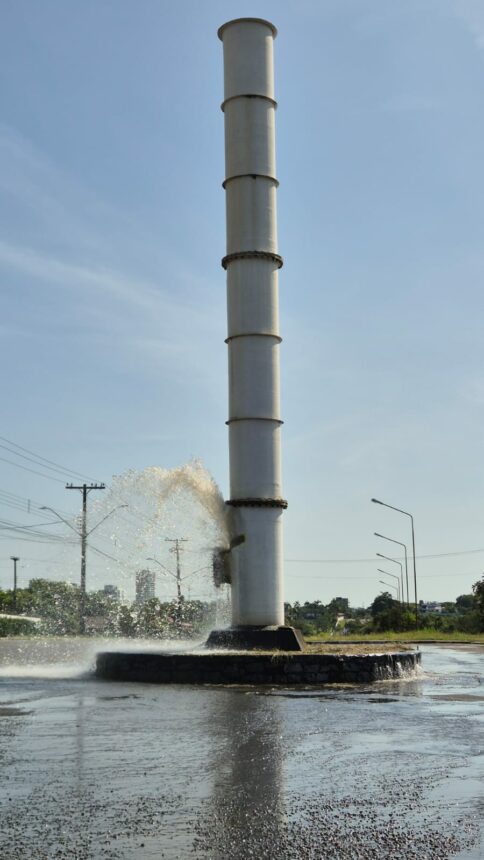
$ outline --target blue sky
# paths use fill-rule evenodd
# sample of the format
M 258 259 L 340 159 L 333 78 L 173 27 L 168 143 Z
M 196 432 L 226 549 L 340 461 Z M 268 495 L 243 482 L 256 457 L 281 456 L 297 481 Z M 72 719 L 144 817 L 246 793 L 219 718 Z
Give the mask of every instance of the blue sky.
M 0 252 L 3 437 L 73 469 L 109 483 L 113 475 L 154 465 L 171 468 L 200 457 L 227 495 L 225 277 L 220 265 L 225 239 L 223 180 L 222 50 L 215 31 L 227 19 L 247 15 L 270 18 L 280 30 L 275 46 L 278 109 L 279 242 L 285 265 L 280 276 L 285 493 L 290 505 L 285 518 L 287 599 L 329 599 L 343 593 L 355 604 L 369 603 L 380 589 L 374 561 L 298 563 L 292 559 L 370 559 L 387 549 L 372 536 L 375 530 L 410 543 L 407 519 L 369 503 L 373 495 L 415 514 L 417 556 L 453 555 L 418 560 L 419 597 L 450 600 L 470 589 L 484 567 L 484 390 L 482 318 L 484 195 L 484 6 L 465 0 L 329 0 L 255 3 L 86 0 L 81 3 L 18 0 L 3 9 L 0 39 Z M 57 575 L 72 552 L 73 579 L 77 574 L 77 551 L 1 537 L 0 585 L 11 581 L 11 554 L 22 556 L 21 577 Z M 61 485 L 0 462 L 2 490 L 74 513 L 77 499 Z M 93 557 L 90 568 L 101 581 L 112 581 L 117 573 Z M 4 506 L 0 516 L 23 524 L 33 520 Z

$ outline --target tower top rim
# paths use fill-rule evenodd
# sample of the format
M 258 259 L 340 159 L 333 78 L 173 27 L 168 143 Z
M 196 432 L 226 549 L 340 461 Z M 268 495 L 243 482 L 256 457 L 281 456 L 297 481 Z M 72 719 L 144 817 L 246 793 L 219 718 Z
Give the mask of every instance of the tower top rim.
M 278 31 L 274 24 L 269 21 L 265 19 L 253 17 L 243 17 L 241 18 L 233 19 L 225 23 L 218 29 L 217 34 L 219 39 L 223 41 L 223 35 L 225 30 L 230 26 L 241 23 L 256 23 L 264 25 L 268 27 L 271 31 L 274 39 L 277 35 Z

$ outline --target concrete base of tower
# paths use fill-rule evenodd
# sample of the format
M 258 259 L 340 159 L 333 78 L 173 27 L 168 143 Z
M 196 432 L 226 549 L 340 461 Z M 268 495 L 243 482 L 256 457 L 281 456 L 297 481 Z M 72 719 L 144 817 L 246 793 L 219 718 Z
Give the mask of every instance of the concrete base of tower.
M 265 627 L 255 626 L 241 626 L 212 631 L 207 639 L 206 648 L 220 648 L 237 651 L 253 650 L 270 651 L 304 651 L 305 643 L 301 632 L 293 627 L 285 626 L 269 626 Z

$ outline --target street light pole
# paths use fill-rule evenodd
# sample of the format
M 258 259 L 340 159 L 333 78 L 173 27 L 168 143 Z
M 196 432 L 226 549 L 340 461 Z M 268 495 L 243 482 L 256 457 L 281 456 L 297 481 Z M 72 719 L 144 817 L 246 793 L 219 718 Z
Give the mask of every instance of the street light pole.
M 173 548 L 169 551 L 175 553 L 176 559 L 176 570 L 177 592 L 178 603 L 180 607 L 182 599 L 181 584 L 182 579 L 181 576 L 180 553 L 180 543 L 187 541 L 189 539 L 179 538 L 173 539 L 165 538 L 165 542 L 170 542 L 175 544 Z
M 63 517 L 54 509 L 48 506 L 42 506 L 40 510 L 49 510 L 61 521 L 70 527 L 77 535 L 81 537 L 81 576 L 80 591 L 79 614 L 79 629 L 81 634 L 85 634 L 85 612 L 86 590 L 86 565 L 87 543 L 87 537 L 95 530 L 110 516 L 118 509 L 128 507 L 128 504 L 120 504 L 113 509 L 100 520 L 94 527 L 87 531 L 87 493 L 92 489 L 105 489 L 104 485 L 100 486 L 94 485 L 90 486 L 86 485 L 78 488 L 68 484 L 67 489 L 83 489 L 83 512 L 80 532 L 67 520 Z
M 374 535 L 403 547 L 405 556 L 405 565 L 406 587 L 406 597 L 407 607 L 409 604 L 409 591 L 408 570 L 408 566 L 407 547 L 405 543 L 396 540 L 383 535 L 379 533 L 374 533 Z
M 379 572 L 385 575 L 391 576 L 397 580 L 397 599 L 401 604 L 400 587 L 399 577 L 386 571 L 382 569 L 377 569 L 378 571 Z M 392 586 L 392 587 L 396 587 L 390 583 L 385 583 Z
M 13 599 L 13 610 L 15 614 L 17 611 L 17 562 L 20 560 L 19 557 L 11 556 L 11 560 L 13 560 L 14 564 L 14 576 Z
M 402 603 L 403 601 L 404 588 L 403 581 L 403 567 L 402 563 L 397 560 L 390 557 L 388 557 L 380 553 L 377 553 L 377 556 L 385 559 L 397 564 L 400 568 L 401 593 L 402 597 Z
M 387 587 L 391 587 L 397 591 L 397 601 L 398 599 L 398 594 L 399 590 L 398 586 L 392 584 L 382 580 L 379 580 L 380 583 L 386 585 Z
M 86 591 L 86 563 L 87 541 L 87 497 L 89 492 L 93 490 L 105 490 L 105 484 L 93 484 L 89 485 L 85 484 L 78 486 L 71 484 L 66 484 L 66 489 L 74 489 L 82 491 L 82 511 L 81 534 L 81 561 L 80 596 L 79 619 L 79 626 L 81 635 L 85 634 L 85 613 Z
M 181 583 L 186 580 L 210 568 L 210 565 L 205 565 L 202 567 L 197 569 L 182 577 L 180 575 L 180 571 L 178 568 L 176 574 L 171 571 L 167 568 L 157 559 L 153 557 L 147 557 L 146 561 L 153 561 L 162 568 L 162 575 L 169 575 L 177 581 L 177 593 L 179 596 L 179 600 L 181 597 Z
M 416 565 L 415 550 L 415 541 L 414 522 L 413 515 L 408 512 L 383 502 L 372 497 L 371 502 L 381 505 L 401 513 L 409 517 L 411 521 L 412 541 L 413 562 L 414 576 L 415 607 L 415 618 L 416 626 L 418 629 L 418 608 L 417 585 Z

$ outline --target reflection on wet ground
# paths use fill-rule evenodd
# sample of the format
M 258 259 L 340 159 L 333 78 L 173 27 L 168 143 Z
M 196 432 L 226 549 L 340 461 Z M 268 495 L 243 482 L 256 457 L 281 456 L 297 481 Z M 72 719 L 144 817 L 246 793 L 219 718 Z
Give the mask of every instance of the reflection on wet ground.
M 423 673 L 418 678 L 353 688 L 346 686 L 316 689 L 154 686 L 96 681 L 88 671 L 93 659 L 84 642 L 39 644 L 44 659 L 35 660 L 37 643 L 22 643 L 22 654 L 0 640 L 0 857 L 4 860 L 115 860 L 167 858 L 297 858 L 418 860 L 475 859 L 484 857 L 484 843 L 478 827 L 484 810 L 481 797 L 483 697 L 482 649 L 423 647 Z

